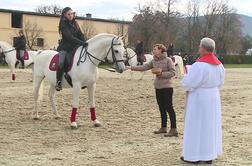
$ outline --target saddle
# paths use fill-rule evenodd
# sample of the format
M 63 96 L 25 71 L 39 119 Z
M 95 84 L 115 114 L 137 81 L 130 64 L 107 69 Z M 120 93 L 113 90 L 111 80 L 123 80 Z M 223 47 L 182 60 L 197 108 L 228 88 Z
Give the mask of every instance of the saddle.
M 25 60 L 29 60 L 30 56 L 29 58 L 29 54 L 27 50 L 26 52 L 25 50 L 23 58 Z M 16 51 L 16 57 L 19 61 L 20 58 L 19 51 Z
M 146 56 L 144 54 L 142 60 L 143 58 L 143 62 L 146 62 L 147 60 Z
M 49 65 L 49 70 L 53 71 L 57 71 L 59 67 L 59 64 L 60 56 L 61 55 L 57 54 L 56 55 L 55 54 L 51 60 L 50 64 Z M 66 58 L 65 68 L 65 72 L 67 73 L 72 69 L 73 63 L 74 58 L 76 50 L 74 51 L 73 51 L 71 58 Z
M 65 66 L 64 77 L 70 86 L 73 87 L 72 80 L 69 74 L 68 73 L 72 68 L 73 67 L 73 63 L 75 55 L 75 53 L 77 49 L 75 50 L 70 54 L 72 54 L 71 58 L 66 58 Z M 59 64 L 60 56 L 61 55 L 57 54 L 53 56 L 49 65 L 49 70 L 53 71 L 57 71 L 59 67 Z M 82 89 L 84 89 L 87 87 L 82 87 Z

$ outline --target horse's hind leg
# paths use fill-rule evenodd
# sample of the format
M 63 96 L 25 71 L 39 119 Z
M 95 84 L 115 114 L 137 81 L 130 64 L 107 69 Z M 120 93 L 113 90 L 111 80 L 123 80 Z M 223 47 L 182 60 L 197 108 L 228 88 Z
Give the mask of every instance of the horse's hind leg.
M 134 79 L 133 78 L 133 71 L 130 71 L 130 80 Z
M 143 80 L 143 78 L 146 73 L 145 71 L 141 73 L 141 76 L 139 80 Z
M 51 84 L 50 88 L 48 96 L 49 96 L 50 101 L 52 109 L 52 112 L 55 114 L 56 118 L 55 116 L 56 120 L 58 118 L 60 118 L 60 117 L 57 110 L 55 99 L 55 94 L 56 90 L 53 84 L 52 86 Z
M 97 119 L 96 115 L 95 100 L 95 93 L 96 85 L 95 83 L 87 87 L 89 99 L 90 109 L 91 119 L 94 124 L 95 127 L 100 127 L 101 125 L 101 124 Z
M 43 95 L 38 93 L 40 92 L 39 90 L 42 82 L 44 78 L 45 77 L 36 77 L 34 81 L 34 88 L 33 92 L 34 98 L 34 118 L 35 120 L 39 119 L 38 112 L 38 105 L 39 95 Z

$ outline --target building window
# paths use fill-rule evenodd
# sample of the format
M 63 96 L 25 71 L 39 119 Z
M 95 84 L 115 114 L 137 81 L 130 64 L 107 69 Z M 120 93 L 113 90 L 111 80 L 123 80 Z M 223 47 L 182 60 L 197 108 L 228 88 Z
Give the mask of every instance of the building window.
M 44 47 L 44 39 L 42 38 L 37 38 L 37 46 L 40 47 Z
M 13 13 L 11 14 L 12 24 L 12 28 L 22 28 L 23 24 L 22 26 L 23 15 L 20 13 Z

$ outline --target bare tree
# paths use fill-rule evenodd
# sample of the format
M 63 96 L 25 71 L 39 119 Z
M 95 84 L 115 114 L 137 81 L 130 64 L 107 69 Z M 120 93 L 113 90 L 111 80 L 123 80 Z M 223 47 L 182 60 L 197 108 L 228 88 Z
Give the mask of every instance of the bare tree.
M 186 36 L 187 42 L 187 49 L 186 51 L 192 54 L 192 53 L 196 52 L 198 47 L 198 43 L 201 37 L 201 29 L 200 24 L 201 26 L 200 19 L 200 13 L 199 15 L 200 9 L 200 1 L 198 0 L 190 0 L 187 5 L 186 21 L 186 25 L 187 29 L 186 32 L 187 32 Z
M 58 5 L 55 4 L 51 5 L 41 5 L 36 8 L 35 11 L 39 13 L 48 14 L 53 14 L 60 15 L 62 10 L 62 9 L 63 8 Z
M 143 40 L 148 51 L 150 50 L 152 45 L 157 42 L 167 44 L 171 42 L 175 44 L 176 48 L 180 49 L 176 51 L 185 51 L 192 54 L 196 54 L 198 50 L 198 46 L 200 39 L 207 36 L 213 38 L 216 42 L 216 47 L 217 53 L 225 54 L 241 52 L 241 24 L 235 10 L 228 5 L 228 0 L 209 0 L 202 2 L 199 0 L 190 0 L 187 5 L 187 12 L 182 16 L 175 8 L 178 1 L 174 0 L 158 0 L 156 5 L 153 4 L 142 7 L 139 6 L 138 13 L 134 16 L 132 25 L 130 26 L 129 33 L 129 40 L 132 45 L 138 39 Z M 200 14 L 200 11 L 204 11 L 203 15 Z
M 207 3 L 206 12 L 204 15 L 205 27 L 203 27 L 203 32 L 204 36 L 208 36 L 213 38 L 216 40 L 217 52 L 221 54 L 235 53 L 240 52 L 241 48 L 241 25 L 239 17 L 236 13 L 236 10 L 235 10 L 228 5 L 228 0 L 208 0 Z
M 89 20 L 85 20 L 81 26 L 81 28 L 87 39 L 89 39 L 93 37 L 96 33 L 95 27 L 94 27 L 93 23 Z
M 43 29 L 36 24 L 38 23 L 31 23 L 30 21 L 26 21 L 24 24 L 24 29 L 23 29 L 27 40 L 27 44 L 29 48 L 29 49 L 33 50 L 36 45 L 37 47 L 37 38 L 41 38 L 43 35 Z

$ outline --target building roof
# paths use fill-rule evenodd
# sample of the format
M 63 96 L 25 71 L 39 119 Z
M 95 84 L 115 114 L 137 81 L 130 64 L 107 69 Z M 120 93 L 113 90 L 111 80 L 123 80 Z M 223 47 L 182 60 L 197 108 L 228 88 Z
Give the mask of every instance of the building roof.
M 17 13 L 29 15 L 41 16 L 52 17 L 59 17 L 59 15 L 53 14 L 40 13 L 36 12 L 26 11 L 17 10 L 5 9 L 1 9 L 0 7 L 0 12 L 11 13 Z M 130 24 L 133 22 L 129 21 L 124 21 L 109 19 L 92 18 L 90 18 L 80 16 L 75 17 L 78 19 L 84 20 L 88 20 L 99 21 L 104 22 L 117 23 Z

